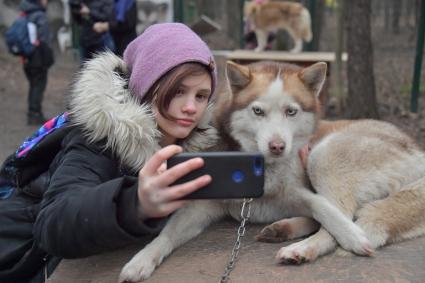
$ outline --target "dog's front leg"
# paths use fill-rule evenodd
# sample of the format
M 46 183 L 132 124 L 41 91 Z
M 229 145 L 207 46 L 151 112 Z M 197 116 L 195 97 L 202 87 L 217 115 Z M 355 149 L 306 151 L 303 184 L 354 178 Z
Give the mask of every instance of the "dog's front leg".
M 334 205 L 322 196 L 314 193 L 304 188 L 298 188 L 296 192 L 299 199 L 293 201 L 300 202 L 300 207 L 303 207 L 303 213 L 315 219 L 329 232 L 344 249 L 348 250 L 360 255 L 371 255 L 373 252 L 372 246 L 366 236 L 364 231 L 345 215 Z
M 177 211 L 170 219 L 160 234 L 150 243 L 133 257 L 123 268 L 119 277 L 119 282 L 137 282 L 149 278 L 154 270 L 163 260 L 167 256 L 176 248 L 185 243 L 199 234 L 212 222 L 217 220 L 225 214 L 222 202 L 216 201 L 194 201 L 193 203 Z
M 291 218 L 286 218 L 275 222 L 269 225 L 262 229 L 260 233 L 256 237 L 256 241 L 267 242 L 282 242 L 302 237 L 310 234 L 317 231 L 320 228 L 320 224 L 312 218 L 304 217 L 293 217 Z
M 256 52 L 260 52 L 265 50 L 266 46 L 267 46 L 268 32 L 263 30 L 255 30 L 256 37 L 257 41 L 257 46 L 254 51 Z
M 289 51 L 292 53 L 298 53 L 302 51 L 303 44 L 302 39 L 293 37 L 294 41 L 294 47 Z

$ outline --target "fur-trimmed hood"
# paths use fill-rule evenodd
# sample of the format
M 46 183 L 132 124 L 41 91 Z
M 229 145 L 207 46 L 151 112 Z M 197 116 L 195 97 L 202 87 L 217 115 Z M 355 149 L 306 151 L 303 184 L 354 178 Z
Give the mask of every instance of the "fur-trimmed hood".
M 141 105 L 139 100 L 133 96 L 128 88 L 129 71 L 123 60 L 110 52 L 104 52 L 85 64 L 76 81 L 71 93 L 69 108 L 72 124 L 80 127 L 90 143 L 105 141 L 105 149 L 110 149 L 119 159 L 121 164 L 135 170 L 140 170 L 147 159 L 160 149 L 159 142 L 161 136 L 149 105 Z M 199 128 L 207 130 L 201 132 L 196 130 L 181 144 L 185 151 L 202 151 L 214 145 L 218 140 L 217 131 L 209 124 L 212 114 L 212 105 L 209 105 L 203 120 L 199 123 Z

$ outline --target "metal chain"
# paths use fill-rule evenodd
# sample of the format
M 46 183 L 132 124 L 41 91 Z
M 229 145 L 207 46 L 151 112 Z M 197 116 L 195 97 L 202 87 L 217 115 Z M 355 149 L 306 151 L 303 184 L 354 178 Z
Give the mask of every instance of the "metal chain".
M 244 199 L 241 210 L 241 222 L 239 227 L 237 231 L 237 238 L 232 250 L 231 255 L 231 257 L 229 261 L 219 282 L 220 283 L 224 283 L 228 281 L 230 273 L 234 268 L 236 260 L 237 259 L 240 248 L 241 242 L 242 237 L 245 235 L 245 225 L 246 223 L 249 219 L 251 211 L 251 203 L 253 199 L 251 198 L 249 199 Z

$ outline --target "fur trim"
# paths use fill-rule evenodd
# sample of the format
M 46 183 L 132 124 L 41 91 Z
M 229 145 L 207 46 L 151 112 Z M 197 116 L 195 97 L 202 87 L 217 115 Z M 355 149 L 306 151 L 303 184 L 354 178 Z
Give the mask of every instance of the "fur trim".
M 133 96 L 128 89 L 129 70 L 123 60 L 110 52 L 104 52 L 86 63 L 79 75 L 71 93 L 70 110 L 71 120 L 73 124 L 82 128 L 83 132 L 90 143 L 105 141 L 105 149 L 110 149 L 119 159 L 122 164 L 136 171 L 140 170 L 144 164 L 160 147 L 158 143 L 161 137 L 149 105 L 141 105 L 138 99 Z M 181 145 L 188 151 L 201 151 L 213 145 L 217 140 L 217 132 L 209 124 L 211 107 L 208 107 L 208 113 L 200 124 L 200 128 L 207 129 L 202 132 L 194 131 Z

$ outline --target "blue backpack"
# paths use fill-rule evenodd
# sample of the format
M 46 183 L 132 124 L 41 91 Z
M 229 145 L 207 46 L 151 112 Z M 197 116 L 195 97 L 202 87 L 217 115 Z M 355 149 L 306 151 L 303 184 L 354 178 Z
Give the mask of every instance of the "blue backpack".
M 15 188 L 21 188 L 23 187 L 42 173 L 47 170 L 49 165 L 60 149 L 62 140 L 71 129 L 69 126 L 69 117 L 68 112 L 64 112 L 48 121 L 22 143 L 22 145 L 12 154 L 8 156 L 1 166 L 0 171 L 0 200 L 9 198 Z
M 31 56 L 34 51 L 36 47 L 35 45 L 31 43 L 29 32 L 29 25 L 35 25 L 29 22 L 27 17 L 24 13 L 16 19 L 10 27 L 6 30 L 5 37 L 6 44 L 10 53 L 16 56 L 22 56 L 27 57 Z

